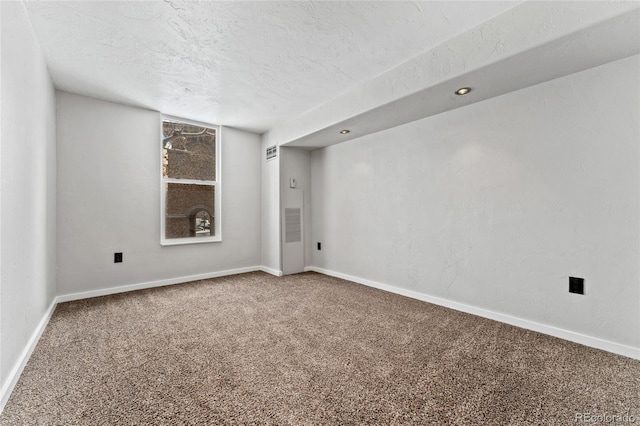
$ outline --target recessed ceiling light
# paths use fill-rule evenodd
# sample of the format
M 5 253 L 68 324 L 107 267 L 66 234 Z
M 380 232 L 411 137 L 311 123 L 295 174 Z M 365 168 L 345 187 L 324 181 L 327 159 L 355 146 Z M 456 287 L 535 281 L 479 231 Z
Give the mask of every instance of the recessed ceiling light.
M 467 87 L 466 87 L 458 89 L 455 93 L 457 95 L 464 95 L 468 94 L 471 90 L 471 88 Z
M 345 129 L 343 130 L 342 130 L 338 133 L 342 134 L 346 134 L 350 133 L 350 130 Z

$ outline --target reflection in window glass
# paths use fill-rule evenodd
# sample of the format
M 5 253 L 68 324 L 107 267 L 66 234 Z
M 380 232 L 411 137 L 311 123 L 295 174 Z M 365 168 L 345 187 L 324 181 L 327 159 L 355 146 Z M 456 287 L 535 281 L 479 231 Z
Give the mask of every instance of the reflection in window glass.
M 214 235 L 210 232 L 212 228 L 215 197 L 215 186 L 191 184 L 172 183 L 168 183 L 166 190 L 166 203 L 165 238 L 184 238 L 200 236 L 207 236 Z M 200 231 L 205 231 L 206 228 L 207 232 L 197 232 Z
M 163 148 L 164 152 L 163 173 L 164 178 L 189 179 L 215 181 L 216 171 L 215 153 L 216 129 L 163 120 Z
M 191 239 L 205 237 L 219 237 L 219 224 L 216 219 L 220 209 L 216 202 L 216 197 L 219 183 L 217 179 L 217 145 L 218 129 L 214 126 L 199 125 L 165 117 L 162 122 L 162 162 L 163 198 L 163 241 L 175 239 Z

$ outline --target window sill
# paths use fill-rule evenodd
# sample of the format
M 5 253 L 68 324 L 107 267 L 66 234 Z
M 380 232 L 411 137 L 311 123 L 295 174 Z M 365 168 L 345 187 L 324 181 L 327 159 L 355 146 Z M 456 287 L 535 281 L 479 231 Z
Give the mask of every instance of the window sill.
M 194 244 L 211 243 L 222 242 L 222 238 L 220 236 L 216 237 L 193 237 L 187 238 L 165 239 L 161 239 L 161 246 L 166 246 L 185 245 Z

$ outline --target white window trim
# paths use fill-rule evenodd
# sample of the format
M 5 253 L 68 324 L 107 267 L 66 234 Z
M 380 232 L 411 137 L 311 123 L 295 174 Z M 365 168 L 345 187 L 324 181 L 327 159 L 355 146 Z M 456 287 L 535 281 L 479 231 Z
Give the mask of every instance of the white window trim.
M 163 114 L 161 114 L 160 124 L 159 122 L 161 136 L 159 146 L 160 184 L 160 225 L 161 245 L 166 246 L 207 243 L 214 242 L 222 242 L 221 230 L 222 226 L 221 207 L 221 195 L 222 191 L 221 176 L 221 126 L 182 118 Z M 216 149 L 216 163 L 215 168 L 216 172 L 215 181 L 205 181 L 188 179 L 166 178 L 163 175 L 163 154 L 162 133 L 162 124 L 164 120 L 168 120 L 182 122 L 188 124 L 210 128 L 216 130 L 215 151 Z M 214 205 L 214 236 L 195 237 L 183 238 L 173 238 L 169 239 L 165 238 L 166 220 L 166 194 L 165 183 L 192 184 L 211 186 L 215 186 Z

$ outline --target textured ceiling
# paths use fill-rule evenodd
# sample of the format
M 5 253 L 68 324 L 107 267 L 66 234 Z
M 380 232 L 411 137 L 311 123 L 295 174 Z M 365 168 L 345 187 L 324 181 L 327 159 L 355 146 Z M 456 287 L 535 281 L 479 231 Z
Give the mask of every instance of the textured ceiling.
M 25 3 L 37 38 L 44 52 L 55 86 L 62 90 L 153 109 L 172 115 L 261 132 L 330 100 L 357 84 L 370 79 L 518 5 L 521 2 L 404 2 L 400 1 L 312 2 L 302 1 L 216 2 L 139 1 L 104 2 L 49 1 Z

